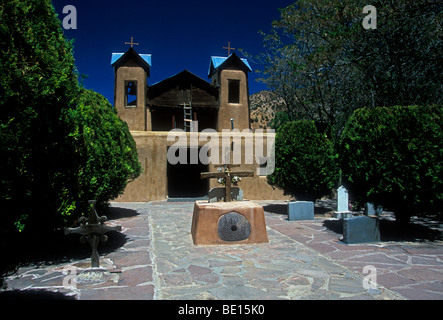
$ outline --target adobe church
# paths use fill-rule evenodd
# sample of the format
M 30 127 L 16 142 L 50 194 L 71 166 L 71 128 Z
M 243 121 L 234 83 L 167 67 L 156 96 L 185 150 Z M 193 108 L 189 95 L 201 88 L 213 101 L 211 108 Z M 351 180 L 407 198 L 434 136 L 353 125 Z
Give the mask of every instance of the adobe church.
M 177 147 L 178 141 L 185 142 L 181 147 L 189 160 L 194 150 L 198 155 L 208 142 L 204 139 L 200 140 L 197 136 L 207 128 L 218 134 L 220 159 L 224 153 L 221 133 L 234 128 L 243 131 L 236 141 L 234 132 L 231 139 L 243 147 L 248 138 L 256 138 L 252 132 L 245 133 L 245 129 L 250 129 L 248 74 L 252 70 L 247 60 L 240 58 L 233 52 L 226 57 L 210 57 L 208 74 L 209 82 L 186 70 L 180 72 L 155 84 L 148 84 L 152 65 L 150 54 L 139 54 L 132 48 L 132 40 L 131 47 L 124 53 L 112 53 L 111 64 L 115 71 L 114 94 L 114 106 L 120 118 L 127 123 L 136 143 L 139 158 L 142 168 L 142 173 L 138 178 L 128 184 L 123 195 L 118 197 L 116 201 L 129 202 L 141 202 L 161 200 L 172 198 L 195 198 L 207 196 L 209 189 L 219 186 L 216 179 L 200 179 L 200 172 L 217 171 L 223 161 L 206 163 L 189 161 L 171 164 L 167 157 L 168 151 L 172 146 Z M 286 199 L 281 190 L 274 189 L 267 183 L 266 176 L 255 173 L 253 177 L 246 177 L 238 184 L 244 194 L 244 199 L 253 200 Z M 257 168 L 266 166 L 269 154 L 259 157 L 252 163 L 244 161 L 244 150 L 241 164 L 233 170 L 248 170 L 258 172 Z M 263 133 L 268 138 L 274 138 L 274 133 Z M 171 139 L 170 132 L 175 128 L 174 135 L 178 139 Z M 268 139 L 264 138 L 259 141 L 265 144 Z M 265 145 L 263 150 L 270 150 L 270 146 Z

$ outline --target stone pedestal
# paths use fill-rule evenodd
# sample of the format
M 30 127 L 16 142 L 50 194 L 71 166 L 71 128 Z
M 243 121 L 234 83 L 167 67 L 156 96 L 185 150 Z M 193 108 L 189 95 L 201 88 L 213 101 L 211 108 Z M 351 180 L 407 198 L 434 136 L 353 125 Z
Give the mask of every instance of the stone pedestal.
M 350 218 L 354 217 L 351 211 L 349 211 L 348 193 L 347 189 L 343 186 L 340 186 L 337 190 L 337 211 L 332 215 L 336 218 L 341 220 L 343 219 Z
M 334 218 L 341 220 L 348 218 L 352 218 L 353 217 L 353 213 L 350 211 L 346 212 L 334 212 L 333 215 Z
M 337 212 L 345 212 L 349 211 L 348 202 L 348 191 L 345 187 L 341 186 L 337 189 Z
M 237 244 L 267 243 L 268 241 L 263 207 L 253 202 L 247 201 L 221 202 L 213 203 L 209 203 L 205 201 L 196 201 L 194 207 L 191 233 L 195 245 L 214 245 Z
M 288 220 L 290 221 L 303 220 L 314 220 L 314 203 L 310 201 L 297 201 L 295 202 L 290 202 L 288 205 Z
M 379 219 L 371 217 L 365 216 L 358 216 L 360 217 L 348 218 L 343 219 L 343 241 L 349 244 L 371 242 L 378 242 L 381 240 L 380 235 Z

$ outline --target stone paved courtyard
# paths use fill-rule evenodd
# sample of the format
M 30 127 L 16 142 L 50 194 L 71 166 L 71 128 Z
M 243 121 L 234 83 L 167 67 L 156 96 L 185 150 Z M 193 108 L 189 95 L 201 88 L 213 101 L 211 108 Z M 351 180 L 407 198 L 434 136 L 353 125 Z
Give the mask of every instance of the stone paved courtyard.
M 8 290 L 42 290 L 39 292 L 57 292 L 65 297 L 83 300 L 92 299 L 197 299 L 236 300 L 253 299 L 377 299 L 443 299 L 443 241 L 432 239 L 410 239 L 399 241 L 397 237 L 386 237 L 379 243 L 348 245 L 339 241 L 341 221 L 329 218 L 321 203 L 316 206 L 316 219 L 309 221 L 288 221 L 285 212 L 285 203 L 281 201 L 257 201 L 264 206 L 269 243 L 254 245 L 198 246 L 192 243 L 191 228 L 193 202 L 112 203 L 108 214 L 111 222 L 122 225 L 122 235 L 111 233 L 109 238 L 119 236 L 123 238 L 122 244 L 101 255 L 101 265 L 112 271 L 99 283 L 74 283 L 68 279 L 74 269 L 88 266 L 89 259 L 72 260 L 66 263 L 22 267 L 14 274 L 7 278 Z M 364 289 L 365 266 L 375 266 L 378 287 Z M 384 230 L 391 236 L 389 220 Z

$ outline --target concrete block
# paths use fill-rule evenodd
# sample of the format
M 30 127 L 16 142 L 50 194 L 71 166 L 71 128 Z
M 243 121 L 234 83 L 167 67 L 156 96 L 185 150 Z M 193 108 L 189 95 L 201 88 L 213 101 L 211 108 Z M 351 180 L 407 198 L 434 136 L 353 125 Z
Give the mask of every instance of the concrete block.
M 359 243 L 372 242 L 376 242 L 381 241 L 380 234 L 379 219 L 366 216 L 360 216 L 352 218 L 347 218 L 343 219 L 343 241 L 348 244 Z
M 290 202 L 288 205 L 288 220 L 290 221 L 301 220 L 314 220 L 314 203 L 310 201 L 297 201 L 295 202 Z

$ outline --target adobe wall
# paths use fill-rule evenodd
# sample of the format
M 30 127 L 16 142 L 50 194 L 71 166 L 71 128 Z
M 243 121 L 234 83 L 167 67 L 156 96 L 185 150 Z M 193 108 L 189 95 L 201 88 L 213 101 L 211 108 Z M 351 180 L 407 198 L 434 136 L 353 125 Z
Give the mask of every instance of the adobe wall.
M 234 128 L 237 128 L 241 130 L 250 128 L 249 121 L 250 117 L 249 110 L 249 98 L 247 74 L 240 70 L 231 70 L 227 69 L 221 71 L 220 80 L 220 107 L 218 117 L 218 131 L 222 131 L 224 129 L 231 129 L 231 124 L 230 119 L 234 118 Z M 228 90 L 229 86 L 228 84 L 229 80 L 240 80 L 240 92 L 239 103 L 229 103 L 228 98 Z
M 167 157 L 167 149 L 171 146 L 187 145 L 210 146 L 214 150 L 218 145 L 219 163 L 209 163 L 209 171 L 217 171 L 217 167 L 221 167 L 223 144 L 222 133 L 214 132 L 209 136 L 202 136 L 201 133 L 187 133 L 183 132 L 177 133 L 168 137 L 169 132 L 155 132 L 131 131 L 137 146 L 138 154 L 142 169 L 141 175 L 136 179 L 128 184 L 123 195 L 119 196 L 115 201 L 124 202 L 146 202 L 151 201 L 166 200 L 168 196 Z M 238 186 L 244 190 L 244 199 L 253 200 L 280 200 L 289 199 L 289 197 L 283 195 L 283 191 L 278 189 L 274 189 L 267 183 L 266 176 L 261 176 L 257 175 L 257 169 L 258 165 L 253 159 L 251 164 L 242 164 L 238 167 L 233 168 L 233 171 L 254 171 L 254 177 L 248 178 L 243 178 Z M 231 133 L 236 149 L 240 140 L 242 147 L 242 157 L 241 162 L 251 161 L 249 153 L 260 152 L 255 148 L 245 150 L 245 141 L 255 141 L 261 143 L 253 133 Z M 267 139 L 274 137 L 270 134 L 263 134 L 263 140 L 264 154 L 266 150 Z M 215 179 L 210 179 L 210 188 L 220 186 Z M 213 162 L 215 162 L 216 154 L 211 151 L 210 156 L 214 156 Z
M 151 130 L 151 116 L 149 111 L 146 107 L 146 98 L 145 94 L 147 86 L 147 77 L 146 73 L 142 68 L 138 68 L 121 66 L 117 69 L 115 77 L 114 94 L 114 106 L 116 106 L 119 117 L 128 124 L 130 129 L 140 131 Z M 125 96 L 125 81 L 131 81 L 136 79 L 137 83 L 137 107 L 126 107 L 124 102 Z

